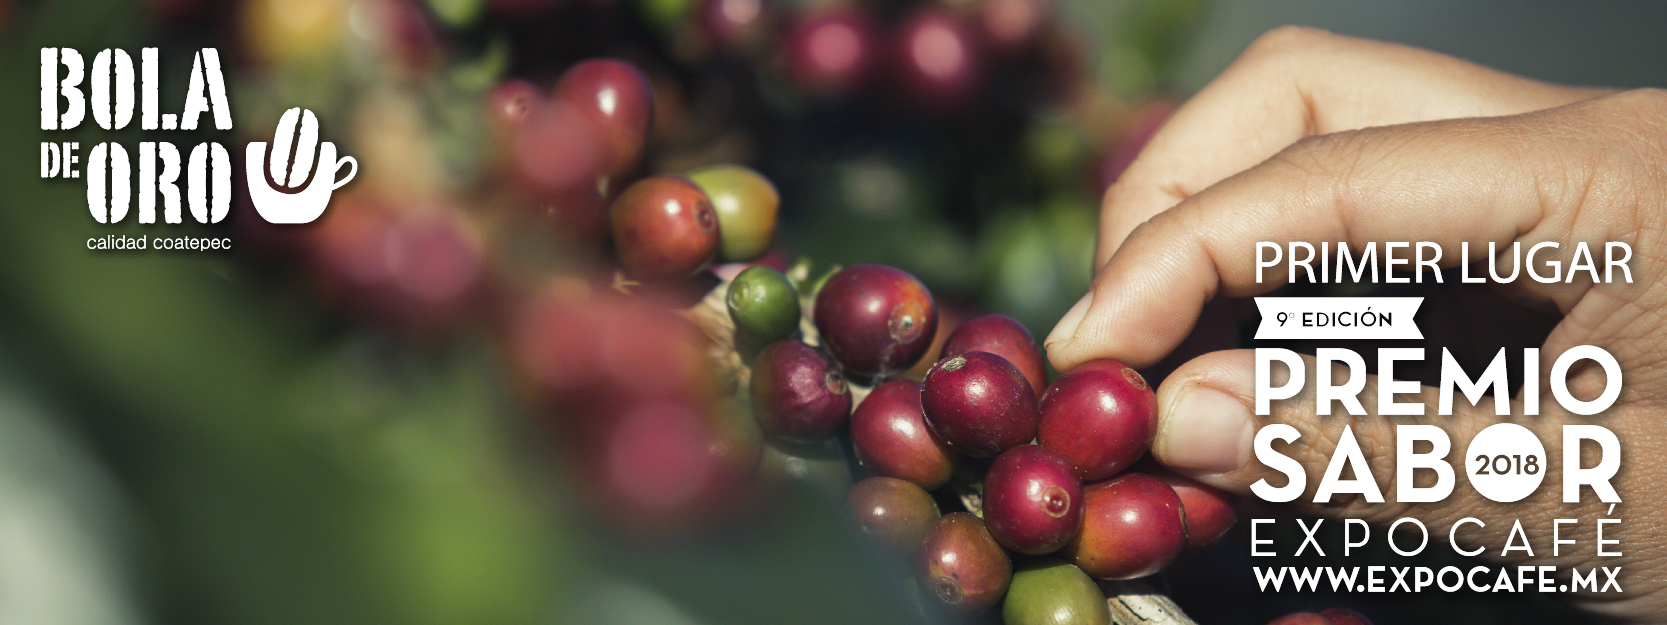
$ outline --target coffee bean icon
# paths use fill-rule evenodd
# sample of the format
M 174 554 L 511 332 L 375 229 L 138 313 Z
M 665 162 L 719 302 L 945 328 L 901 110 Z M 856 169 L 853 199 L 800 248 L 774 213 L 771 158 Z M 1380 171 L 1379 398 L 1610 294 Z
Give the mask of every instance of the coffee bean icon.
M 260 216 L 270 223 L 298 224 L 312 222 L 325 210 L 333 191 L 351 181 L 357 172 L 357 160 L 350 156 L 338 157 L 336 144 L 319 140 L 319 122 L 312 111 L 297 107 L 282 113 L 271 143 L 252 141 L 247 144 L 245 170 L 251 200 Z
M 319 146 L 317 118 L 312 111 L 297 107 L 289 109 L 282 114 L 266 159 L 269 164 L 271 181 L 275 189 L 295 194 L 305 188 L 313 173 L 315 160 Z

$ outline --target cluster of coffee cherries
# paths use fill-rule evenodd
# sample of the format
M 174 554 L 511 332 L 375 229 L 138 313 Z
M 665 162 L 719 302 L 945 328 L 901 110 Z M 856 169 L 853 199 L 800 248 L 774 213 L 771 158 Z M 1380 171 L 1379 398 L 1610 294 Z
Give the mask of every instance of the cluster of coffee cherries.
M 635 64 L 619 59 L 595 58 L 581 61 L 568 68 L 548 93 L 526 80 L 510 79 L 499 83 L 486 96 L 486 112 L 497 135 L 499 173 L 518 203 L 552 222 L 550 230 L 569 247 L 588 249 L 601 245 L 610 230 L 609 200 L 622 194 L 616 185 L 636 170 L 647 144 L 653 121 L 654 96 L 649 81 Z M 709 200 L 695 204 L 690 182 L 663 177 L 644 180 L 634 192 L 641 203 L 660 195 L 671 201 L 687 223 L 672 225 L 657 235 L 670 239 L 686 233 L 690 241 L 683 250 L 665 250 L 659 267 L 638 267 L 657 277 L 678 273 L 684 278 L 711 263 L 718 229 Z M 638 256 L 624 253 L 621 257 L 646 262 Z M 698 258 L 689 258 L 691 251 L 700 253 Z
M 743 365 L 723 300 L 760 301 L 740 318 L 762 319 L 775 307 L 790 307 L 791 329 L 797 330 L 800 292 L 781 272 L 787 268 L 774 244 L 780 199 L 772 182 L 753 170 L 734 164 L 709 165 L 686 173 L 645 175 L 616 190 L 609 186 L 634 174 L 651 122 L 652 90 L 634 65 L 617 59 L 588 59 L 569 68 L 548 94 L 519 79 L 498 84 L 485 103 L 501 134 L 504 177 L 541 222 L 539 230 L 560 233 L 572 247 L 589 248 L 602 258 L 584 272 L 557 272 L 509 298 L 511 312 L 502 341 L 536 409 L 557 432 L 576 475 L 600 513 L 626 530 L 653 533 L 680 532 L 742 515 L 761 501 L 757 477 L 766 449 L 760 429 L 738 394 Z M 761 270 L 778 281 L 759 280 Z
M 463 196 L 402 203 L 395 192 L 373 186 L 346 191 L 316 226 L 291 233 L 268 228 L 259 238 L 294 237 L 297 250 L 307 257 L 326 300 L 353 315 L 406 335 L 447 335 L 474 322 L 485 321 L 556 284 L 601 274 L 664 291 L 667 285 L 687 286 L 714 264 L 753 261 L 772 250 L 780 198 L 771 182 L 749 168 L 719 163 L 676 174 L 643 175 L 643 160 L 653 126 L 654 92 L 640 68 L 616 58 L 590 58 L 571 65 L 549 89 L 521 79 L 506 79 L 487 92 L 480 107 L 491 135 L 489 155 L 476 186 Z
M 1024 67 L 1033 88 L 1081 71 L 1081 46 L 1049 0 L 987 0 L 944 2 L 933 0 L 899 3 L 855 2 L 781 2 L 766 0 L 638 0 L 634 12 L 661 34 L 670 54 L 689 64 L 717 59 L 742 61 L 767 70 L 770 78 L 811 99 L 864 99 L 946 112 L 971 107 L 995 83 Z M 575 3 L 558 0 L 521 0 L 491 3 L 496 12 L 512 20 L 538 19 Z
M 371 192 L 347 193 L 305 241 L 332 298 L 402 328 L 455 327 L 463 316 L 484 316 L 535 414 L 557 434 L 573 482 L 611 526 L 638 533 L 679 533 L 760 511 L 776 481 L 819 470 L 859 478 L 845 499 L 860 529 L 884 549 L 911 561 L 924 601 L 947 613 L 984 614 L 999 605 L 1007 623 L 1109 621 L 1105 592 L 1095 580 L 1124 580 L 1155 574 L 1185 551 L 1204 548 L 1236 521 L 1231 496 L 1143 461 L 1156 431 L 1156 404 L 1151 387 L 1131 368 L 1109 360 L 1089 362 L 1050 381 L 1045 359 L 1025 326 L 1001 314 L 975 317 L 944 334 L 932 294 L 912 275 L 889 266 L 862 264 L 813 272 L 810 262 L 789 263 L 774 241 L 781 199 L 770 180 L 742 165 L 710 165 L 680 173 L 642 174 L 656 111 L 653 88 L 639 67 L 618 58 L 591 58 L 568 66 L 550 89 L 512 78 L 488 90 L 483 105 L 494 146 L 478 185 L 414 210 Z M 861 83 L 872 28 L 862 14 L 829 10 L 796 18 L 788 59 L 807 89 L 833 92 Z M 942 92 L 921 101 L 966 99 L 975 91 L 963 58 L 942 50 L 965 50 L 965 26 L 935 8 L 899 27 L 908 50 L 931 72 L 910 84 L 938 86 Z M 1332 610 L 1286 617 L 1277 624 L 1357 625 L 1365 620 Z M 555 243 L 556 261 L 527 263 L 517 256 L 523 239 Z M 1022 0 L 990 0 L 991 11 L 1026 12 L 1039 4 Z M 1142 123 L 1155 129 L 1166 109 Z
M 582 61 L 567 69 L 548 92 L 518 79 L 499 83 L 484 103 L 496 131 L 501 186 L 571 247 L 593 247 L 607 258 L 603 271 L 539 281 L 525 292 L 500 288 L 493 298 L 509 311 L 502 336 L 514 370 L 570 453 L 563 454 L 600 513 L 636 530 L 675 531 L 734 516 L 761 503 L 759 484 L 769 482 L 772 451 L 792 467 L 794 445 L 849 450 L 861 480 L 847 497 L 863 529 L 883 544 L 912 553 L 925 596 L 953 612 L 984 613 L 1009 596 L 1006 611 L 1041 614 L 1063 605 L 1086 614 L 1105 614 L 1105 596 L 1090 579 L 1129 579 L 1156 573 L 1186 549 L 1209 545 L 1235 521 L 1231 498 L 1221 492 L 1159 469 L 1128 472 L 1145 454 L 1156 431 L 1154 392 L 1134 370 L 1113 361 L 1088 362 L 1048 385 L 1047 366 L 1029 331 L 1001 315 L 973 318 L 950 333 L 921 381 L 906 377 L 934 346 L 940 316 L 931 293 L 913 276 L 889 266 L 860 264 L 812 275 L 808 264 L 787 267 L 773 250 L 780 199 L 772 183 L 747 167 L 719 164 L 680 174 L 636 176 L 652 122 L 653 92 L 643 74 L 629 62 L 606 58 Z M 931 491 L 945 489 L 966 509 L 943 515 Z
M 930 602 L 954 613 L 981 614 L 1006 600 L 1003 615 L 1009 623 L 1028 623 L 1063 610 L 1103 624 L 1109 617 L 1105 596 L 1091 579 L 1124 580 L 1155 574 L 1186 550 L 1208 546 L 1230 528 L 1236 517 L 1230 495 L 1162 470 L 1127 471 L 1146 455 L 1157 426 L 1154 392 L 1137 372 L 1112 360 L 1091 361 L 1048 383 L 1044 357 L 1025 327 L 1000 314 L 973 318 L 950 333 L 936 362 L 920 382 L 889 378 L 925 355 L 936 316 L 930 294 L 905 273 L 881 266 L 853 266 L 831 277 L 816 297 L 815 323 L 828 356 L 800 342 L 782 342 L 767 348 L 754 369 L 753 401 L 766 431 L 778 436 L 821 437 L 836 435 L 849 414 L 850 442 L 867 478 L 853 486 L 846 500 L 860 528 L 890 550 L 914 560 L 915 579 Z M 853 412 L 839 371 L 878 383 Z M 939 500 L 928 491 L 950 487 L 966 509 L 940 515 Z M 801 372 L 780 383 L 778 371 Z

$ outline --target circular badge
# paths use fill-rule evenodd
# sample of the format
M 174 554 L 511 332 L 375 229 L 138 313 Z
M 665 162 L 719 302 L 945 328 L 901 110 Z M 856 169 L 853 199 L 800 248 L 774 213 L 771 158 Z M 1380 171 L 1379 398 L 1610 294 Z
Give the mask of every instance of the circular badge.
M 1471 483 L 1480 494 L 1492 501 L 1506 503 L 1519 501 L 1535 491 L 1543 480 L 1546 470 L 1546 454 L 1543 444 L 1528 428 L 1512 423 L 1498 423 L 1483 430 L 1472 440 L 1464 456 L 1465 468 Z

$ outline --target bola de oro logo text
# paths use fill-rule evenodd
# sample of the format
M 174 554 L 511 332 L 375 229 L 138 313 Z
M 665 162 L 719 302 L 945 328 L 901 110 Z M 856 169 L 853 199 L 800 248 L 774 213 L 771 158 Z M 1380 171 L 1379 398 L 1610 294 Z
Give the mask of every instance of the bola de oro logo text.
M 184 149 L 170 141 L 144 140 L 131 147 L 115 141 L 99 142 L 86 152 L 85 171 L 79 142 L 44 141 L 41 145 L 41 178 L 84 179 L 88 209 L 97 224 L 120 224 L 133 212 L 139 224 L 183 224 L 186 212 L 199 224 L 218 224 L 229 214 L 233 169 L 227 148 L 218 141 L 203 141 Z M 90 110 L 92 121 L 103 131 L 124 130 L 136 121 L 142 131 L 206 131 L 205 116 L 217 131 L 232 130 L 233 123 L 218 51 L 209 47 L 195 52 L 183 105 L 178 112 L 162 112 L 159 101 L 159 49 L 140 49 L 138 65 L 125 49 L 101 49 L 87 68 L 83 54 L 72 48 L 41 48 L 41 130 L 66 131 L 80 127 Z M 319 121 L 311 110 L 292 108 L 282 114 L 271 142 L 250 142 L 246 147 L 244 172 L 252 203 L 262 219 L 274 224 L 301 224 L 315 221 L 327 207 L 332 192 L 351 181 L 358 169 L 352 156 L 338 156 L 335 143 L 319 140 Z M 145 237 L 110 237 L 88 239 L 88 249 L 146 249 Z M 230 249 L 229 238 L 184 243 L 177 249 Z M 168 238 L 156 237 L 157 246 L 175 249 Z

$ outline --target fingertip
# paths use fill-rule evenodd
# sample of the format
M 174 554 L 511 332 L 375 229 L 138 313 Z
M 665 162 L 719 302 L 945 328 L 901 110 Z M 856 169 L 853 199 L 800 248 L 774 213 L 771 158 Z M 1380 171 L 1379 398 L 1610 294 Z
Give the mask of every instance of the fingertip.
M 1051 353 L 1055 345 L 1062 345 L 1070 341 L 1075 337 L 1077 330 L 1093 301 L 1094 293 L 1091 289 L 1071 307 L 1062 317 L 1044 341 L 1044 345 Z
M 1044 344 L 1050 362 L 1059 372 L 1066 372 L 1087 361 L 1099 358 L 1110 358 L 1137 367 L 1150 364 L 1127 358 L 1120 337 L 1108 331 L 1117 327 L 1115 323 L 1108 323 L 1105 318 L 1113 307 L 1110 301 L 1118 297 L 1114 289 L 1102 280 L 1097 280 L 1089 292 L 1068 311 Z
M 1089 294 L 1075 304 L 1064 316 L 1044 343 L 1050 362 L 1058 371 L 1065 372 L 1085 362 L 1096 359 L 1109 358 L 1137 368 L 1149 366 L 1161 358 L 1173 345 L 1154 341 L 1155 333 L 1127 329 L 1151 327 L 1137 320 L 1160 307 L 1129 294 L 1126 283 L 1117 280 L 1097 279 Z

